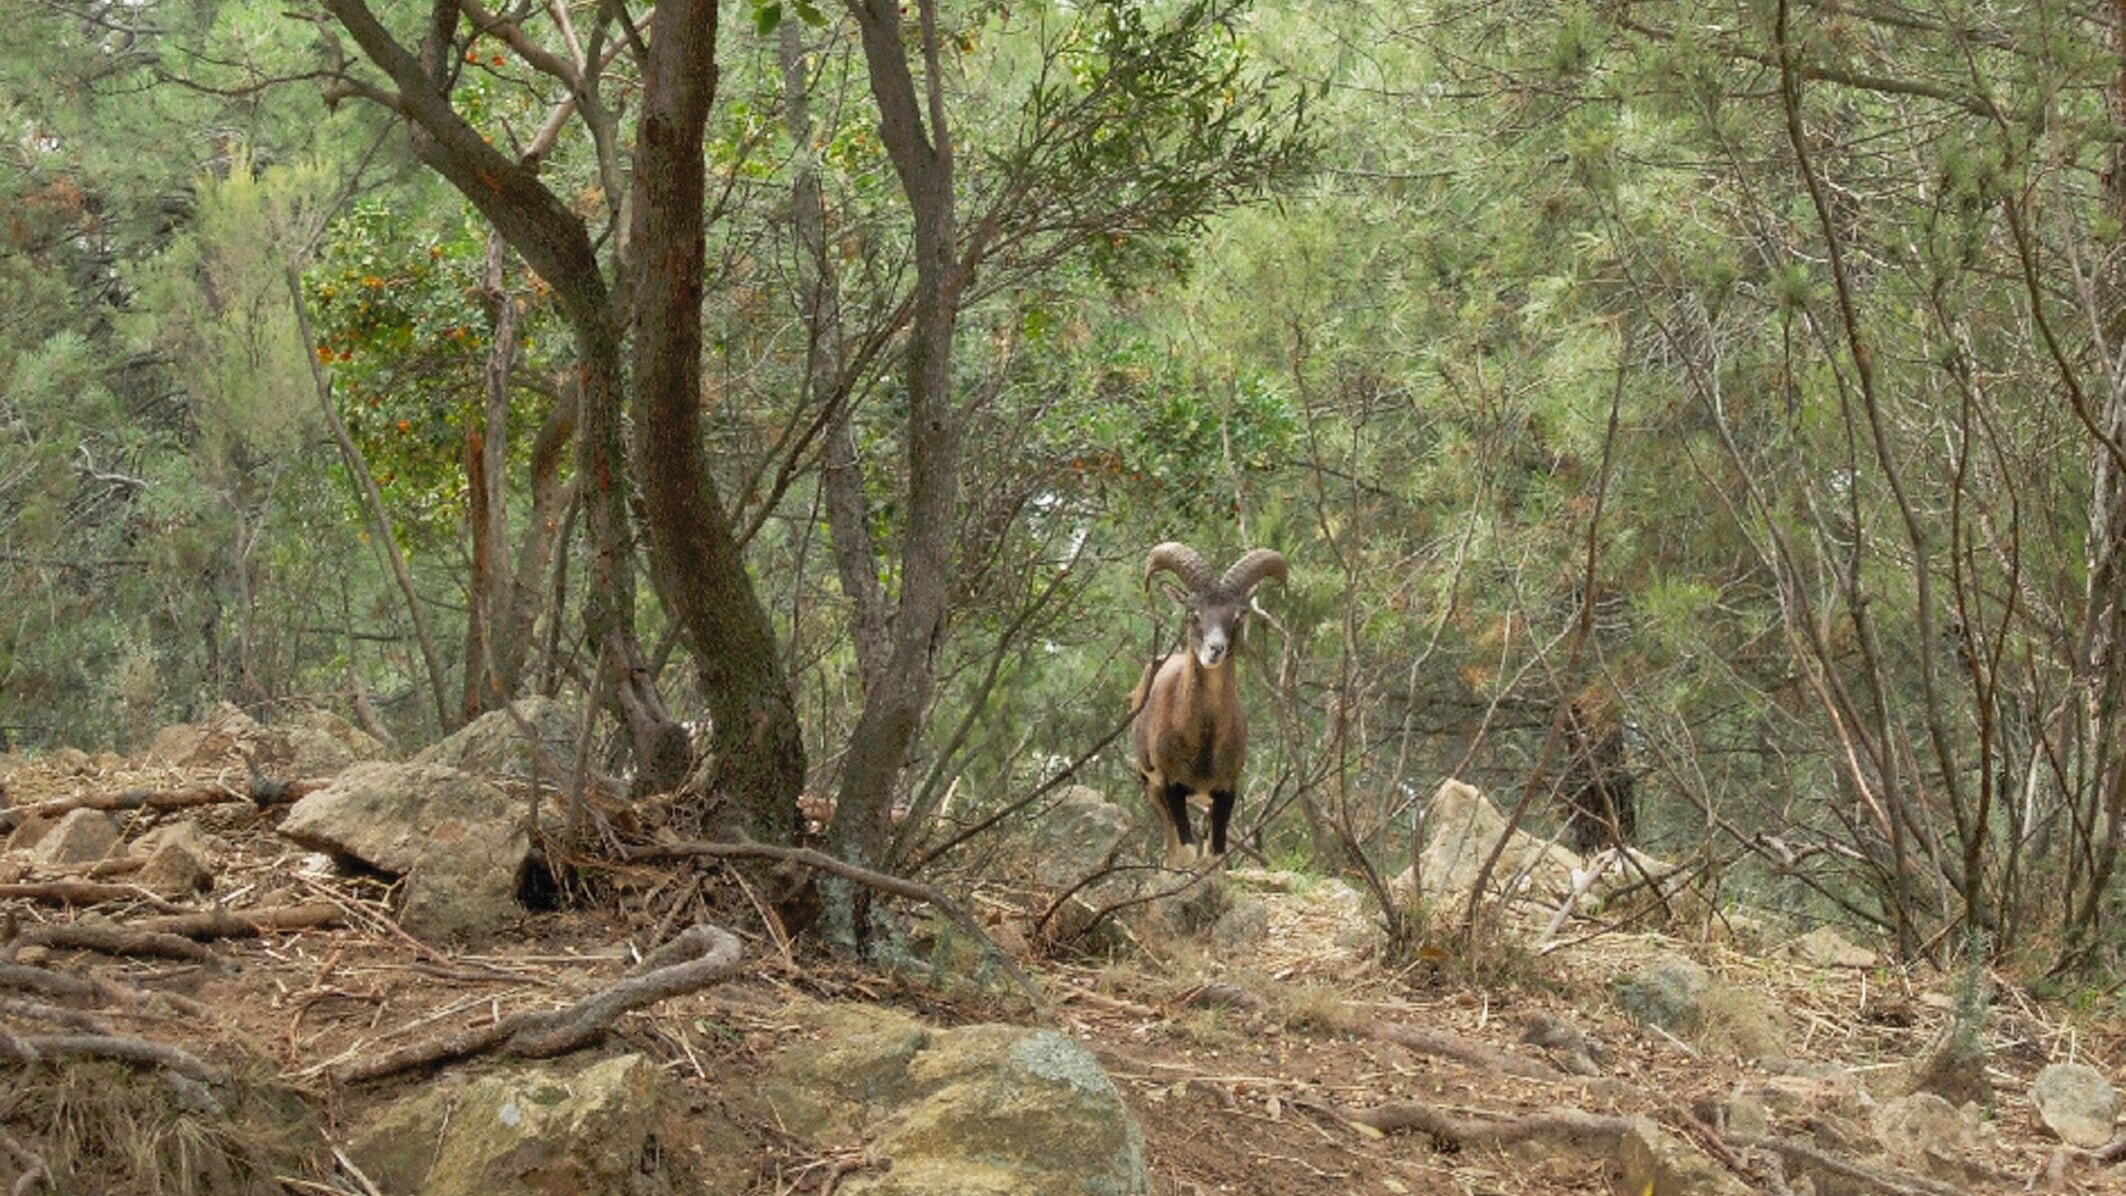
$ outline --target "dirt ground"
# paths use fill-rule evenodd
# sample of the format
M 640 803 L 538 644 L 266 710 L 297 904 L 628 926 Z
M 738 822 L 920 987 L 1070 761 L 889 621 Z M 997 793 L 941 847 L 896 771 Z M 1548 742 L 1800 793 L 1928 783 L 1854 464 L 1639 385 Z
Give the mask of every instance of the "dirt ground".
M 1617 1190 L 1610 1161 L 1567 1148 L 1466 1146 L 1422 1132 L 1379 1132 L 1341 1114 L 1408 1101 L 1460 1117 L 1510 1116 L 1556 1109 L 1652 1118 L 1678 1136 L 1719 1150 L 1716 1104 L 1774 1066 L 1703 1051 L 1625 1020 L 1608 995 L 1610 979 L 1667 950 L 1687 953 L 1785 1013 L 1796 1059 L 1885 1079 L 1941 1035 L 1953 1004 L 1950 979 L 1875 967 L 1813 968 L 1651 934 L 1613 932 L 1478 979 L 1440 957 L 1389 968 L 1341 888 L 1260 873 L 1227 881 L 1265 902 L 1268 928 L 1244 945 L 1222 950 L 1203 937 L 1162 942 L 1128 962 L 1022 958 L 1052 1003 L 1046 1018 L 1094 1052 L 1141 1123 L 1154 1193 L 1289 1196 L 1304 1193 L 1608 1193 Z M 684 923 L 712 915 L 745 939 L 748 967 L 736 980 L 624 1017 L 603 1049 L 636 1048 L 659 1060 L 684 1096 L 685 1111 L 667 1133 L 667 1162 L 723 1191 L 821 1193 L 847 1172 L 780 1133 L 756 1093 L 774 1052 L 805 1031 L 786 1013 L 799 998 L 891 1003 L 941 1025 L 1044 1019 L 1018 998 L 944 977 L 863 970 L 772 939 L 742 888 L 666 865 L 601 870 L 586 905 L 527 915 L 519 931 L 477 950 L 445 950 L 411 939 L 392 922 L 385 879 L 346 875 L 270 833 L 277 812 L 233 801 L 189 813 L 228 845 L 210 902 L 234 911 L 328 903 L 339 911 L 332 926 L 211 943 L 211 959 L 182 960 L 39 948 L 17 961 L 170 998 L 101 1009 L 113 1032 L 172 1044 L 310 1110 L 328 1138 L 247 1155 L 265 1190 L 361 1193 L 330 1154 L 379 1107 L 433 1082 L 421 1072 L 356 1086 L 332 1079 L 339 1065 L 529 1009 L 557 1008 L 612 983 L 638 951 Z M 2126 1192 L 2126 1166 L 2066 1156 L 2035 1119 L 2027 1082 L 2042 1064 L 2072 1055 L 2119 1077 L 2126 1027 L 2035 1005 L 2002 982 L 1987 1027 L 1997 1097 L 1966 1160 L 1966 1191 Z M 83 1094 L 20 1062 L 0 1062 L 15 1077 L 0 1101 L 0 1185 L 27 1192 L 25 1154 L 95 1147 Z M 1380 1027 L 1420 1027 L 1521 1059 L 1545 1059 L 1523 1036 L 1537 1022 L 1569 1023 L 1604 1049 L 1601 1075 L 1537 1079 L 1393 1041 Z M 1 940 L 25 926 L 128 920 L 169 910 L 153 898 L 71 903 L 22 895 L 35 879 L 0 877 Z M 17 805 L 74 793 L 200 781 L 110 764 L 48 775 L 16 772 L 9 797 Z M 1038 903 L 1003 886 L 976 891 L 972 904 L 1008 943 Z M 93 1191 L 152 1191 L 138 1159 L 76 1160 Z M 0 1057 L 11 1036 L 41 1029 L 0 991 Z M 1761 1192 L 1780 1189 L 1741 1152 L 1739 1177 Z M 128 837 L 157 819 L 132 815 Z

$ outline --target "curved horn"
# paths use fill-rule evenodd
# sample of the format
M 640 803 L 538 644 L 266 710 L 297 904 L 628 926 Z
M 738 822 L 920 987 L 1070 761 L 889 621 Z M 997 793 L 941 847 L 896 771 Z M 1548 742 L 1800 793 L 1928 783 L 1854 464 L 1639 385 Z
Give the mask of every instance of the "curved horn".
M 1218 583 L 1222 588 L 1244 594 L 1250 591 L 1264 579 L 1272 577 L 1283 583 L 1287 577 L 1287 564 L 1281 553 L 1265 548 L 1257 548 L 1246 553 L 1229 568 Z
M 1215 582 L 1211 569 L 1197 552 L 1180 542 L 1168 541 L 1155 546 L 1147 557 L 1144 584 L 1149 587 L 1155 574 L 1163 569 L 1176 573 L 1192 593 L 1202 593 L 1212 588 Z

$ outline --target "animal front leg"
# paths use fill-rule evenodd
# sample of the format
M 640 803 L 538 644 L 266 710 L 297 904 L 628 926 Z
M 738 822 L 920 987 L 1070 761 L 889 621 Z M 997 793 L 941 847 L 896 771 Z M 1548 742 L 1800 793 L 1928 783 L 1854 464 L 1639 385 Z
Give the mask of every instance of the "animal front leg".
M 1188 805 L 1189 787 L 1183 784 L 1173 783 L 1167 786 L 1164 795 L 1169 834 L 1167 861 L 1169 866 L 1186 867 L 1198 857 L 1191 830 Z
M 1210 848 L 1213 855 L 1223 857 L 1227 852 L 1227 834 L 1229 822 L 1237 801 L 1237 794 L 1228 790 L 1214 790 L 1211 795 L 1210 824 Z

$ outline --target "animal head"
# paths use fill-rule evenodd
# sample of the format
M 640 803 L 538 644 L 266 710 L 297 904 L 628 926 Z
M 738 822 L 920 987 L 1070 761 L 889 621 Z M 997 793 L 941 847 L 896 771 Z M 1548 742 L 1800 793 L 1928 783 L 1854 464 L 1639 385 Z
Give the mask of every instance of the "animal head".
M 1288 574 L 1285 559 L 1273 550 L 1257 548 L 1243 555 L 1221 576 L 1215 575 L 1200 555 L 1183 543 L 1168 541 L 1153 548 L 1147 560 L 1145 578 L 1147 588 L 1157 580 L 1164 592 L 1187 612 L 1189 651 L 1205 669 L 1220 667 L 1236 643 L 1250 607 L 1255 588 L 1268 577 L 1283 581 Z M 1157 575 L 1163 571 L 1180 578 L 1180 585 Z

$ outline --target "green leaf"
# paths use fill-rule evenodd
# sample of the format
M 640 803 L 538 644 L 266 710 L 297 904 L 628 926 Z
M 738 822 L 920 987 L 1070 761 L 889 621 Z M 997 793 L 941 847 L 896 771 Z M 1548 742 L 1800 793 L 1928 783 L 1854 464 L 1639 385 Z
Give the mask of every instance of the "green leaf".
M 769 0 L 765 3 L 756 3 L 753 14 L 755 26 L 758 33 L 763 36 L 773 33 L 780 24 L 783 14 L 782 4 L 777 0 Z

